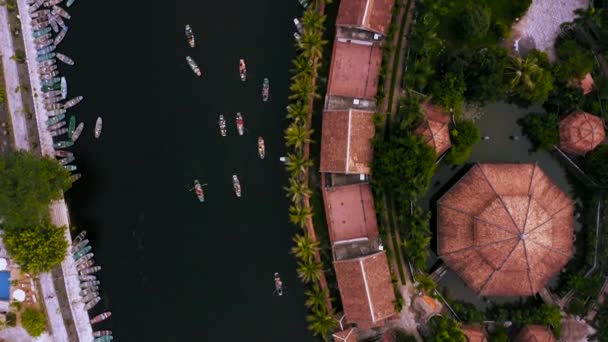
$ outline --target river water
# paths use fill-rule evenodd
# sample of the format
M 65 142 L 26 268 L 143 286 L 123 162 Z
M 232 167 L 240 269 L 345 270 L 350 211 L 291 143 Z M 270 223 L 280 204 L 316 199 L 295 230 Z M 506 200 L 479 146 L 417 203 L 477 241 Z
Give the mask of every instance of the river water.
M 289 253 L 294 227 L 288 223 L 288 201 L 282 189 L 287 177 L 279 157 L 285 154 L 283 144 L 290 64 L 294 55 L 292 18 L 301 14 L 297 0 L 178 1 L 152 4 L 144 1 L 126 1 L 115 7 L 91 1 L 78 1 L 71 8 L 70 32 L 58 49 L 76 60 L 76 66 L 64 68 L 71 96 L 83 95 L 86 99 L 72 110 L 85 125 L 85 131 L 74 149 L 82 178 L 67 195 L 73 224 L 89 231 L 97 261 L 103 268 L 100 274 L 103 300 L 94 312 L 111 309 L 114 315 L 107 324 L 119 341 L 235 341 L 247 339 L 271 341 L 308 341 L 312 339 L 306 328 L 303 287 L 297 279 L 295 260 Z M 195 177 L 208 184 L 205 203 L 201 205 L 189 190 Z M 279 271 L 287 287 L 283 297 L 274 296 L 273 274 Z M 197 40 L 197 48 L 189 49 L 184 36 L 184 24 L 192 24 Z M 271 99 L 267 104 L 261 102 L 261 86 L 264 76 L 271 79 Z M 185 55 L 191 55 L 202 69 L 203 77 L 197 79 L 185 63 Z M 97 115 L 103 115 L 105 129 L 99 141 L 93 139 L 93 127 Z M 234 120 L 237 110 L 244 114 L 246 135 L 237 137 Z M 243 198 L 235 199 L 231 184 L 231 174 L 238 174 L 243 188 Z M 246 58 L 249 78 L 245 84 L 239 81 L 238 58 Z M 218 114 L 224 114 L 228 121 L 228 137 L 220 138 L 217 122 Z M 264 136 L 267 147 L 266 160 L 258 159 L 256 142 L 259 135 Z

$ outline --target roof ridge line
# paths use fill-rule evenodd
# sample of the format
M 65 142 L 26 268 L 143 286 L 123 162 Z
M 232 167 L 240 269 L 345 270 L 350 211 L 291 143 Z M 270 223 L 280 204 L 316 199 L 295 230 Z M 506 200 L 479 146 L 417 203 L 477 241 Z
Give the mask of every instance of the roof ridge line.
M 517 233 L 515 233 L 503 227 L 498 225 L 478 216 L 468 213 L 460 209 L 447 205 L 441 205 L 451 210 L 453 210 L 461 213 L 471 217 L 472 218 L 483 222 L 488 224 L 489 225 L 502 230 L 508 233 L 513 234 L 517 237 Z
M 481 167 L 480 165 L 479 167 L 481 172 L 488 184 L 497 196 L 505 209 L 508 215 L 511 219 L 516 229 L 520 230 L 517 224 L 502 198 L 502 196 L 498 193 L 489 180 L 487 176 Z M 521 231 L 518 232 L 522 233 Z
M 455 254 L 470 250 L 471 249 L 476 249 L 494 244 L 502 243 L 513 239 L 517 239 L 517 236 L 516 236 L 505 239 L 491 242 L 481 245 L 473 245 L 454 251 L 449 252 L 441 255 L 442 256 Z
M 556 215 L 568 207 L 569 207 L 569 204 L 567 204 L 565 205 L 556 211 L 555 212 L 554 214 L 550 215 L 549 219 L 541 223 L 530 230 L 529 233 L 531 233 L 535 230 L 539 228 L 547 223 L 553 219 L 555 215 Z M 538 205 L 542 207 L 545 212 L 546 212 L 545 208 L 539 203 Z
M 531 268 L 530 261 L 528 256 L 526 244 L 526 240 L 523 240 L 523 245 L 524 253 L 526 261 L 527 275 L 528 280 L 528 284 L 530 288 L 530 291 L 533 295 L 534 291 L 534 290 L 531 277 Z
M 555 248 L 533 240 L 528 240 L 531 242 L 547 249 L 551 251 L 562 255 L 566 257 L 569 257 L 569 255 Z
M 489 277 L 486 280 L 480 288 L 478 292 L 479 293 L 486 287 L 488 283 L 494 276 L 497 272 L 501 272 L 504 265 L 511 256 L 514 251 L 517 247 L 519 243 L 516 243 L 512 250 L 509 253 L 505 258 L 503 261 L 501 266 L 497 269 L 493 270 Z

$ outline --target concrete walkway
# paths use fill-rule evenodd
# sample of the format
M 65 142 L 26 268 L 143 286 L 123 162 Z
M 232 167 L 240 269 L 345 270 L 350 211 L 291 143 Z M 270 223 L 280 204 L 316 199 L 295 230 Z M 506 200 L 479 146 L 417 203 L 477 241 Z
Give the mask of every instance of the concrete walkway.
M 27 150 L 31 147 L 28 136 L 27 123 L 24 114 L 24 107 L 22 96 L 19 92 L 14 91 L 21 86 L 17 68 L 17 62 L 11 59 L 14 54 L 13 37 L 9 26 L 8 13 L 6 6 L 0 6 L 0 53 L 4 70 L 4 77 L 6 89 L 6 98 L 11 121 L 12 123 L 12 129 L 11 133 L 14 139 L 14 145 L 17 150 Z

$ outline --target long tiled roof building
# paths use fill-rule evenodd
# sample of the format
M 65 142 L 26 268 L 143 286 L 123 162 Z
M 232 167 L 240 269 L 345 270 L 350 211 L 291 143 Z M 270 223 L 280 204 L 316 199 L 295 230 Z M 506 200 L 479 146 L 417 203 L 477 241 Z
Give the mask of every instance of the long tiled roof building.
M 573 204 L 570 198 L 559 189 L 536 164 L 475 164 L 438 202 L 438 252 L 447 265 L 458 273 L 471 289 L 483 296 L 530 296 L 535 294 L 572 258 L 573 240 Z

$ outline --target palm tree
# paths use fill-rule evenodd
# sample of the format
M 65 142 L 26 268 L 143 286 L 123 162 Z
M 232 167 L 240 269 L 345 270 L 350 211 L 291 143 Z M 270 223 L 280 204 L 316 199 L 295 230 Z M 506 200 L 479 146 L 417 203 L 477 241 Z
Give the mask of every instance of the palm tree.
M 300 259 L 306 261 L 313 260 L 314 256 L 319 252 L 319 241 L 313 241 L 305 232 L 304 234 L 296 234 L 293 239 L 295 246 L 291 248 L 291 253 Z
M 423 291 L 427 293 L 428 294 L 432 294 L 437 287 L 436 283 L 429 275 L 420 273 L 422 274 L 416 274 L 415 279 L 418 284 L 416 287 L 419 291 Z
M 298 276 L 304 283 L 310 283 L 319 281 L 321 276 L 322 268 L 322 264 L 318 263 L 313 260 L 309 260 L 307 261 L 298 261 L 298 266 L 297 270 Z
M 304 144 L 312 142 L 310 136 L 313 132 L 313 130 L 308 130 L 303 123 L 298 123 L 294 122 L 289 125 L 285 132 L 286 145 L 289 147 L 293 147 L 296 149 L 302 148 Z
M 291 199 L 293 203 L 298 205 L 301 204 L 304 196 L 310 196 L 312 192 L 311 191 L 306 184 L 304 184 L 294 177 L 289 179 L 289 186 L 283 188 L 287 193 L 287 197 Z
M 312 215 L 312 213 L 309 208 L 306 208 L 302 205 L 291 205 L 289 211 L 290 221 L 295 224 L 298 225 L 303 228 L 306 224 L 307 219 Z
M 302 23 L 304 30 L 309 30 L 315 32 L 321 33 L 324 27 L 325 15 L 320 14 L 318 11 L 312 10 L 308 10 L 303 13 L 302 19 Z
M 511 58 L 511 66 L 507 68 L 512 71 L 513 77 L 510 82 L 511 91 L 519 87 L 523 87 L 526 89 L 534 89 L 535 85 L 535 81 L 538 76 L 543 72 L 543 69 L 537 64 L 538 62 L 537 58 L 533 56 L 529 56 L 524 59 L 516 57 Z
M 292 93 L 289 97 L 289 99 L 294 100 L 299 100 L 308 101 L 312 95 L 314 97 L 315 90 L 312 84 L 311 79 L 301 78 L 296 78 L 290 86 L 290 89 Z
M 287 107 L 287 118 L 294 121 L 295 122 L 305 121 L 306 120 L 308 116 L 309 110 L 308 106 L 303 103 L 305 102 L 299 101 L 296 102 L 291 104 Z
M 327 295 L 327 291 L 323 290 L 318 284 L 314 284 L 311 290 L 305 292 L 307 299 L 305 305 L 309 308 L 314 312 L 323 310 L 325 307 Z
M 288 153 L 287 157 L 287 161 L 285 162 L 286 166 L 286 170 L 291 173 L 293 177 L 300 178 L 300 175 L 305 175 L 310 167 L 312 167 L 313 163 L 310 159 L 305 159 L 303 154 L 299 151 L 294 154 Z
M 311 59 L 321 59 L 323 51 L 323 47 L 328 41 L 323 40 L 320 34 L 314 32 L 310 32 L 304 31 L 298 43 L 298 47 L 302 50 L 302 54 L 307 57 Z
M 307 75 L 312 77 L 316 77 L 316 69 L 314 68 L 310 59 L 302 54 L 300 54 L 297 58 L 293 60 L 293 64 L 295 68 L 291 70 L 295 74 L 292 76 L 292 80 L 302 76 L 298 76 L 301 74 Z
M 310 324 L 309 323 L 308 329 L 312 331 L 315 336 L 319 335 L 325 341 L 327 341 L 329 334 L 333 331 L 337 324 L 334 314 L 333 310 L 328 311 L 326 310 L 321 310 L 317 311 L 313 311 L 310 315 L 307 316 L 307 320 Z

